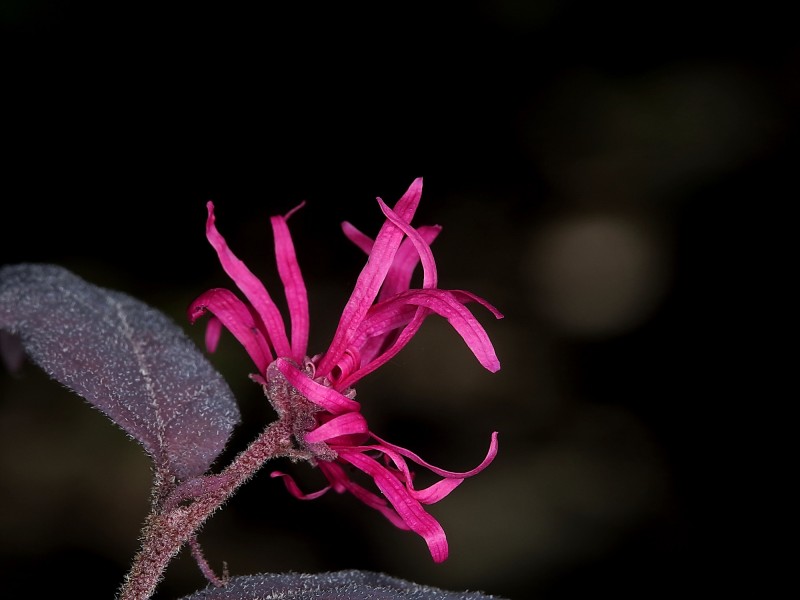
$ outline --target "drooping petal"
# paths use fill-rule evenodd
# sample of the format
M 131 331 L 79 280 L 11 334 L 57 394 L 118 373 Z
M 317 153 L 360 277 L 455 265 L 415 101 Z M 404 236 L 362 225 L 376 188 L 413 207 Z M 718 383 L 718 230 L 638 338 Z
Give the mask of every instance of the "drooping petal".
M 448 546 L 445 532 L 439 523 L 433 516 L 426 512 L 418 500 L 413 497 L 402 483 L 387 469 L 377 461 L 357 451 L 341 450 L 339 454 L 340 458 L 366 473 L 374 480 L 376 485 L 391 504 L 409 528 L 425 539 L 434 562 L 443 562 L 448 556 Z
M 461 337 L 481 364 L 489 371 L 494 372 L 500 370 L 500 364 L 488 335 L 482 326 L 462 302 L 447 290 L 433 289 L 411 290 L 402 293 L 384 302 L 384 306 L 376 305 L 375 312 L 379 310 L 391 310 L 394 305 L 414 305 L 423 307 L 446 318 Z
M 318 365 L 318 373 L 322 376 L 327 376 L 350 345 L 350 340 L 356 333 L 358 327 L 375 299 L 389 269 L 404 235 L 401 229 L 387 219 L 379 231 L 366 264 L 359 276 L 349 299 L 344 308 L 334 336 L 328 350 Z M 419 203 L 422 189 L 422 178 L 417 178 L 394 207 L 394 211 L 403 222 L 410 223 Z
M 285 290 L 285 294 L 290 315 L 291 329 L 291 357 L 300 362 L 307 352 L 309 329 L 309 314 L 307 293 L 287 223 L 287 218 L 306 203 L 302 202 L 285 216 L 275 216 L 271 217 L 278 272 Z
M 496 319 L 501 319 L 505 317 L 499 310 L 486 300 L 470 292 L 462 290 L 448 290 L 450 294 L 454 296 L 456 300 L 464 304 L 471 302 L 475 302 L 480 304 L 494 315 Z
M 330 485 L 323 488 L 315 492 L 309 493 L 304 493 L 290 475 L 279 471 L 274 471 L 269 475 L 273 478 L 281 477 L 290 494 L 296 498 L 303 500 L 312 500 L 320 497 L 332 488 Z
M 386 517 L 394 526 L 402 530 L 408 530 L 409 527 L 386 500 L 353 481 L 347 475 L 341 465 L 335 462 L 319 462 L 319 468 L 330 482 L 333 489 L 339 493 L 349 492 L 367 506 L 378 511 Z
M 188 311 L 190 323 L 193 323 L 208 311 L 226 327 L 243 346 L 250 356 L 260 373 L 264 373 L 267 367 L 273 360 L 268 344 L 247 306 L 229 290 L 220 288 L 214 288 L 203 293 L 190 304 Z
M 208 240 L 217 253 L 222 267 L 249 301 L 263 322 L 269 341 L 277 356 L 289 356 L 291 351 L 283 320 L 278 309 L 264 286 L 246 266 L 242 261 L 235 256 L 228 246 L 225 240 L 215 227 L 214 204 L 210 200 L 207 204 L 208 216 L 206 227 L 206 235 Z
M 489 449 L 484 459 L 476 468 L 463 472 L 457 472 L 445 470 L 426 462 L 413 452 L 385 441 L 371 433 L 372 437 L 380 444 L 361 446 L 357 449 L 363 451 L 378 451 L 388 457 L 405 479 L 407 490 L 419 501 L 424 504 L 429 504 L 437 502 L 444 498 L 467 478 L 474 476 L 484 470 L 495 459 L 498 449 L 497 432 L 493 432 Z M 414 489 L 414 478 L 404 459 L 408 458 L 417 464 L 444 478 L 444 479 L 426 488 L 418 490 Z
M 493 432 L 491 436 L 490 446 L 485 457 L 479 465 L 467 471 L 461 472 L 450 471 L 439 468 L 423 460 L 419 456 L 407 449 L 390 443 L 372 434 L 372 437 L 379 442 L 381 451 L 385 452 L 390 450 L 413 461 L 440 476 L 447 478 L 466 478 L 474 476 L 484 470 L 493 461 L 497 454 L 498 448 L 498 432 Z
M 391 346 L 366 364 L 362 360 L 362 367 L 337 381 L 337 387 L 342 389 L 350 386 L 388 361 L 407 345 L 419 329 L 424 319 L 433 312 L 445 317 L 456 330 L 479 361 L 488 371 L 495 372 L 500 369 L 500 364 L 488 335 L 478 321 L 464 305 L 466 301 L 477 301 L 478 297 L 458 291 L 454 294 L 447 290 L 430 289 L 426 290 L 409 290 L 371 307 L 369 315 L 362 324 L 362 328 L 371 328 L 373 318 L 380 323 L 396 319 L 399 311 L 407 311 L 409 306 L 423 307 L 429 310 L 417 310 L 410 322 L 399 334 Z M 502 314 L 494 308 L 493 313 L 497 318 L 502 318 Z M 492 307 L 485 300 L 480 303 Z
M 383 453 L 387 460 L 393 462 L 396 473 L 393 469 L 389 472 L 394 472 L 398 478 L 402 477 L 405 481 L 406 488 L 411 496 L 422 504 L 433 504 L 444 498 L 464 481 L 464 477 L 455 477 L 445 478 L 428 487 L 418 490 L 414 488 L 413 483 L 414 475 L 407 466 L 404 458 L 390 449 L 382 446 L 371 445 L 369 446 L 360 446 L 351 449 L 362 452 L 377 451 Z
M 290 384 L 309 400 L 331 413 L 337 415 L 349 412 L 359 412 L 360 404 L 337 391 L 313 380 L 296 366 L 282 358 L 277 358 L 276 366 Z

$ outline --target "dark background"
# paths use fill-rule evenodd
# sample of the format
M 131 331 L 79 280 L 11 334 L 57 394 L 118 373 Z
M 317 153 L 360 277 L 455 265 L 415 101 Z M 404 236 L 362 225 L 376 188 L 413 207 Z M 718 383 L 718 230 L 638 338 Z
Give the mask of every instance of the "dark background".
M 204 237 L 205 201 L 215 200 L 219 227 L 239 256 L 277 292 L 268 217 L 308 201 L 290 222 L 312 301 L 312 349 L 324 350 L 364 258 L 340 234 L 339 221 L 349 220 L 373 236 L 381 222 L 376 195 L 393 204 L 415 177 L 424 177 L 423 201 L 414 224 L 441 223 L 445 229 L 434 245 L 442 287 L 469 289 L 496 304 L 507 316 L 499 322 L 477 309 L 504 367 L 494 376 L 483 371 L 449 327 L 433 318 L 397 359 L 359 384 L 358 391 L 373 430 L 449 470 L 469 469 L 481 460 L 492 429 L 501 432 L 496 463 L 431 509 L 449 533 L 451 557 L 434 566 L 422 542 L 345 495 L 299 503 L 262 472 L 208 523 L 200 537 L 215 568 L 227 561 L 231 574 L 359 568 L 378 570 L 444 588 L 481 590 L 517 600 L 606 594 L 631 599 L 744 586 L 768 548 L 756 541 L 763 526 L 745 501 L 761 468 L 753 453 L 758 400 L 743 386 L 752 369 L 745 340 L 757 328 L 746 298 L 768 278 L 757 254 L 772 241 L 782 202 L 795 199 L 799 47 L 790 20 L 765 4 L 734 9 L 730 4 L 477 1 L 383 3 L 360 7 L 335 3 L 254 8 L 232 3 L 107 3 L 1 0 L 0 264 L 35 261 L 59 263 L 99 285 L 121 289 L 168 312 L 194 336 L 183 314 L 187 303 L 211 285 L 228 285 Z M 66 588 L 84 598 L 111 598 L 128 567 L 147 508 L 150 466 L 140 447 L 29 364 L 18 377 L 0 376 L 0 568 L 4 593 L 31 590 L 51 598 Z M 232 442 L 231 451 L 251 439 L 271 417 L 265 401 L 250 381 L 246 355 L 228 338 L 213 358 L 239 398 L 245 421 Z M 174 599 L 204 585 L 192 561 L 182 554 L 170 567 L 156 598 Z M 320 483 L 305 466 L 275 465 L 294 472 L 312 488 Z

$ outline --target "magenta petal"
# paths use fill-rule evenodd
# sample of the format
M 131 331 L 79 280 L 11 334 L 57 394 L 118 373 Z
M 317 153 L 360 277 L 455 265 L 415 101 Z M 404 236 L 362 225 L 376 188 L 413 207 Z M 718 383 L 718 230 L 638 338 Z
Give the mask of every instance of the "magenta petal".
M 276 362 L 277 367 L 291 385 L 295 387 L 306 398 L 334 415 L 342 414 L 348 412 L 359 412 L 360 404 L 337 391 L 313 380 L 295 366 L 281 357 Z
M 291 338 L 292 358 L 299 362 L 306 355 L 309 332 L 309 314 L 307 292 L 296 256 L 295 250 L 285 217 L 275 216 L 270 219 L 273 230 L 276 258 L 279 275 L 283 284 L 291 321 Z M 294 209 L 300 208 L 302 204 Z
M 379 301 L 386 299 L 398 293 L 409 289 L 414 270 L 420 259 L 420 255 L 411 239 L 407 238 L 400 245 L 393 264 L 387 275 L 378 297 Z M 416 230 L 426 244 L 431 245 L 442 229 L 440 225 L 433 226 L 422 226 Z
M 411 321 L 406 326 L 397 336 L 389 348 L 383 350 L 374 358 L 368 363 L 344 377 L 336 384 L 342 388 L 348 387 L 375 370 L 387 362 L 397 354 L 401 349 L 407 345 L 419 329 L 423 321 L 430 313 L 430 311 L 416 308 L 413 314 Z
M 457 300 L 463 304 L 470 302 L 474 302 L 478 303 L 489 310 L 494 315 L 496 319 L 501 319 L 505 317 L 497 308 L 484 299 L 470 292 L 459 290 L 448 290 Z
M 406 326 L 420 309 L 414 306 L 407 306 L 394 311 L 382 311 L 374 316 L 370 315 L 364 320 L 359 328 L 358 336 L 352 342 L 353 346 L 359 349 L 361 360 L 360 365 L 369 365 L 378 356 L 387 351 L 387 344 L 396 342 L 399 328 Z M 365 376 L 361 367 L 359 378 Z M 351 382 L 356 380 L 349 377 Z
M 500 365 L 493 347 L 484 329 L 464 305 L 468 302 L 478 302 L 490 310 L 498 318 L 502 318 L 502 314 L 488 302 L 473 294 L 459 290 L 452 291 L 435 289 L 428 290 L 408 290 L 376 304 L 371 307 L 368 315 L 359 327 L 359 337 L 354 338 L 354 342 L 363 343 L 363 359 L 360 368 L 348 374 L 336 383 L 338 387 L 346 387 L 351 385 L 378 368 L 392 358 L 412 339 L 431 310 L 445 317 L 463 338 L 475 356 L 484 367 L 493 372 L 499 371 Z M 397 336 L 388 348 L 379 345 L 380 353 L 376 355 L 376 349 L 372 341 L 367 345 L 368 337 L 379 331 L 384 330 L 396 323 L 402 326 L 402 322 L 410 314 L 415 315 Z M 418 309 L 419 306 L 426 306 L 429 310 Z M 412 306 L 415 313 L 408 312 Z
M 305 435 L 305 441 L 310 443 L 325 442 L 338 437 L 346 435 L 367 433 L 368 427 L 366 420 L 360 413 L 354 412 L 348 412 L 334 418 L 322 424 Z
M 332 486 L 327 486 L 316 492 L 305 494 L 299 487 L 290 475 L 278 471 L 274 471 L 269 475 L 273 478 L 280 477 L 283 481 L 290 494 L 299 499 L 304 500 L 312 500 L 320 497 L 330 490 Z
M 463 479 L 444 479 L 422 490 L 409 489 L 410 492 L 416 500 L 423 504 L 432 504 L 438 502 L 448 495 L 465 480 Z
M 346 237 L 365 253 L 369 255 L 372 249 L 374 242 L 370 237 L 363 233 L 350 223 L 346 221 L 341 223 L 341 227 Z
M 399 446 L 390 443 L 372 434 L 372 437 L 381 444 L 372 448 L 386 452 L 390 450 L 413 461 L 438 475 L 447 478 L 465 478 L 474 476 L 482 471 L 493 461 L 497 454 L 498 450 L 498 432 L 493 432 L 491 436 L 490 446 L 485 457 L 481 463 L 476 467 L 467 471 L 461 472 L 448 471 L 437 467 L 425 461 L 411 451 Z
M 215 220 L 213 202 L 207 202 L 208 216 L 206 227 L 206 235 L 208 240 L 217 252 L 221 265 L 249 301 L 263 322 L 270 343 L 278 356 L 289 356 L 291 352 L 283 320 L 277 307 L 262 284 L 245 265 L 242 261 L 235 256 L 215 226 Z
M 340 458 L 352 464 L 372 477 L 380 490 L 386 497 L 409 528 L 423 537 L 435 562 L 442 562 L 448 557 L 448 546 L 445 533 L 438 521 L 431 515 L 425 511 L 421 504 L 412 496 L 403 484 L 389 471 L 375 460 L 361 453 L 343 450 L 339 453 Z
M 407 490 L 415 499 L 424 504 L 432 504 L 441 500 L 445 497 L 463 482 L 466 476 L 461 474 L 452 473 L 444 479 L 426 488 L 419 490 L 414 489 L 413 484 L 414 477 L 402 456 L 395 452 L 387 445 L 370 445 L 357 447 L 360 452 L 375 450 L 382 453 L 392 461 L 397 469 L 399 474 L 403 476 Z M 441 474 L 443 471 L 420 460 L 418 462 Z M 412 452 L 405 451 L 413 456 Z
M 374 301 L 387 273 L 393 262 L 395 255 L 404 235 L 398 227 L 387 219 L 384 223 L 375 240 L 367 262 L 360 274 L 349 299 L 344 308 L 330 347 L 319 363 L 317 373 L 322 376 L 327 376 L 350 345 L 351 338 L 356 334 L 358 326 Z M 421 194 L 422 180 L 417 178 L 396 205 L 394 210 L 399 219 L 407 223 L 411 221 L 418 205 Z
M 405 480 L 406 486 L 410 494 L 421 503 L 428 504 L 437 502 L 445 497 L 463 482 L 466 478 L 476 475 L 487 467 L 495 459 L 498 449 L 497 432 L 493 432 L 489 449 L 485 458 L 477 467 L 465 472 L 455 472 L 441 469 L 423 460 L 416 454 L 404 448 L 391 444 L 372 434 L 372 437 L 380 444 L 360 446 L 357 448 L 362 452 L 371 450 L 380 452 L 390 459 Z M 444 479 L 426 488 L 416 491 L 413 486 L 413 476 L 404 459 L 409 458 L 414 462 L 426 468 Z
M 386 517 L 393 525 L 402 530 L 408 530 L 409 527 L 385 499 L 364 488 L 350 479 L 338 463 L 330 462 L 320 462 L 319 467 L 331 483 L 333 487 L 337 492 L 341 493 L 348 491 L 367 506 L 378 511 Z
M 382 200 L 378 199 L 379 206 L 386 217 L 404 233 L 412 243 L 418 254 L 423 267 L 423 288 L 436 288 L 438 280 L 435 263 L 432 252 L 429 246 L 416 230 L 407 223 L 401 220 L 398 215 L 387 206 Z
M 206 327 L 205 338 L 205 345 L 208 352 L 213 353 L 216 351 L 222 332 L 222 324 L 220 320 L 212 315 L 209 319 Z
M 231 292 L 225 289 L 215 288 L 205 292 L 192 302 L 188 310 L 190 322 L 194 323 L 198 318 L 207 312 L 211 313 L 228 329 L 247 351 L 260 373 L 264 373 L 267 367 L 273 359 L 265 339 L 256 324 L 251 313 L 245 304 Z
M 375 306 L 375 310 L 397 310 L 398 305 L 412 305 L 424 307 L 446 318 L 462 338 L 478 360 L 488 371 L 495 372 L 500 369 L 500 364 L 488 335 L 478 321 L 464 305 L 449 291 L 437 289 L 426 289 L 424 290 L 411 290 L 402 293 Z

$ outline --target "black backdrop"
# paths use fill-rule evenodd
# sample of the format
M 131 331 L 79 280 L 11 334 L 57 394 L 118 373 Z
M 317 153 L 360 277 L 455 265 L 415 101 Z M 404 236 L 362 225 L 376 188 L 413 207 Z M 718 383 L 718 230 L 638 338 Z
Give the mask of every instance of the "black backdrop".
M 312 301 L 312 343 L 323 349 L 363 258 L 342 239 L 337 223 L 346 219 L 373 234 L 381 222 L 375 195 L 393 203 L 416 176 L 426 181 L 416 224 L 440 222 L 445 230 L 435 245 L 442 287 L 466 288 L 486 297 L 507 314 L 501 322 L 477 311 L 495 341 L 504 369 L 486 375 L 441 324 L 358 390 L 379 431 L 446 468 L 465 469 L 479 461 L 492 428 L 501 432 L 498 462 L 432 509 L 450 534 L 451 558 L 433 566 L 422 543 L 346 497 L 299 503 L 262 472 L 206 527 L 201 538 L 213 565 L 227 560 L 232 574 L 285 570 L 372 569 L 452 589 L 479 589 L 518 600 L 597 594 L 656 597 L 738 581 L 753 552 L 746 540 L 757 527 L 739 511 L 729 475 L 745 480 L 751 468 L 728 424 L 742 371 L 729 350 L 751 330 L 746 312 L 729 321 L 729 305 L 763 276 L 754 253 L 789 190 L 797 150 L 798 46 L 779 13 L 681 3 L 483 2 L 312 4 L 257 8 L 227 3 L 106 3 L 5 0 L 0 11 L 2 66 L 0 265 L 26 261 L 56 262 L 99 284 L 121 289 L 156 305 L 185 325 L 185 304 L 210 285 L 227 285 L 203 236 L 206 200 L 215 200 L 220 228 L 241 257 L 274 286 L 268 217 L 308 201 L 291 223 Z M 0 376 L 0 567 L 4 588 L 52 596 L 67 588 L 83 597 L 111 598 L 126 569 L 147 507 L 148 464 L 136 445 L 30 366 L 17 378 Z M 236 443 L 250 439 L 269 416 L 236 345 L 224 343 L 216 360 L 236 391 L 246 419 Z M 156 596 L 174 599 L 203 585 L 190 560 L 181 554 Z

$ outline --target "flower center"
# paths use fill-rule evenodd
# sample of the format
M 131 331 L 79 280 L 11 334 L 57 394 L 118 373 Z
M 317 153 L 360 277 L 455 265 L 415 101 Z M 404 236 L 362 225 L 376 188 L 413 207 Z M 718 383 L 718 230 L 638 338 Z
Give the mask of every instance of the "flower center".
M 264 388 L 267 397 L 281 420 L 289 425 L 295 443 L 300 450 L 308 452 L 318 459 L 326 461 L 331 461 L 337 458 L 336 452 L 323 442 L 308 443 L 305 438 L 307 433 L 320 425 L 323 420 L 324 409 L 310 400 L 289 383 L 274 361 L 268 367 L 266 371 L 266 384 Z M 314 379 L 315 365 L 307 356 L 302 367 L 289 358 L 282 359 L 293 364 L 311 379 L 330 388 L 330 382 L 322 378 Z

